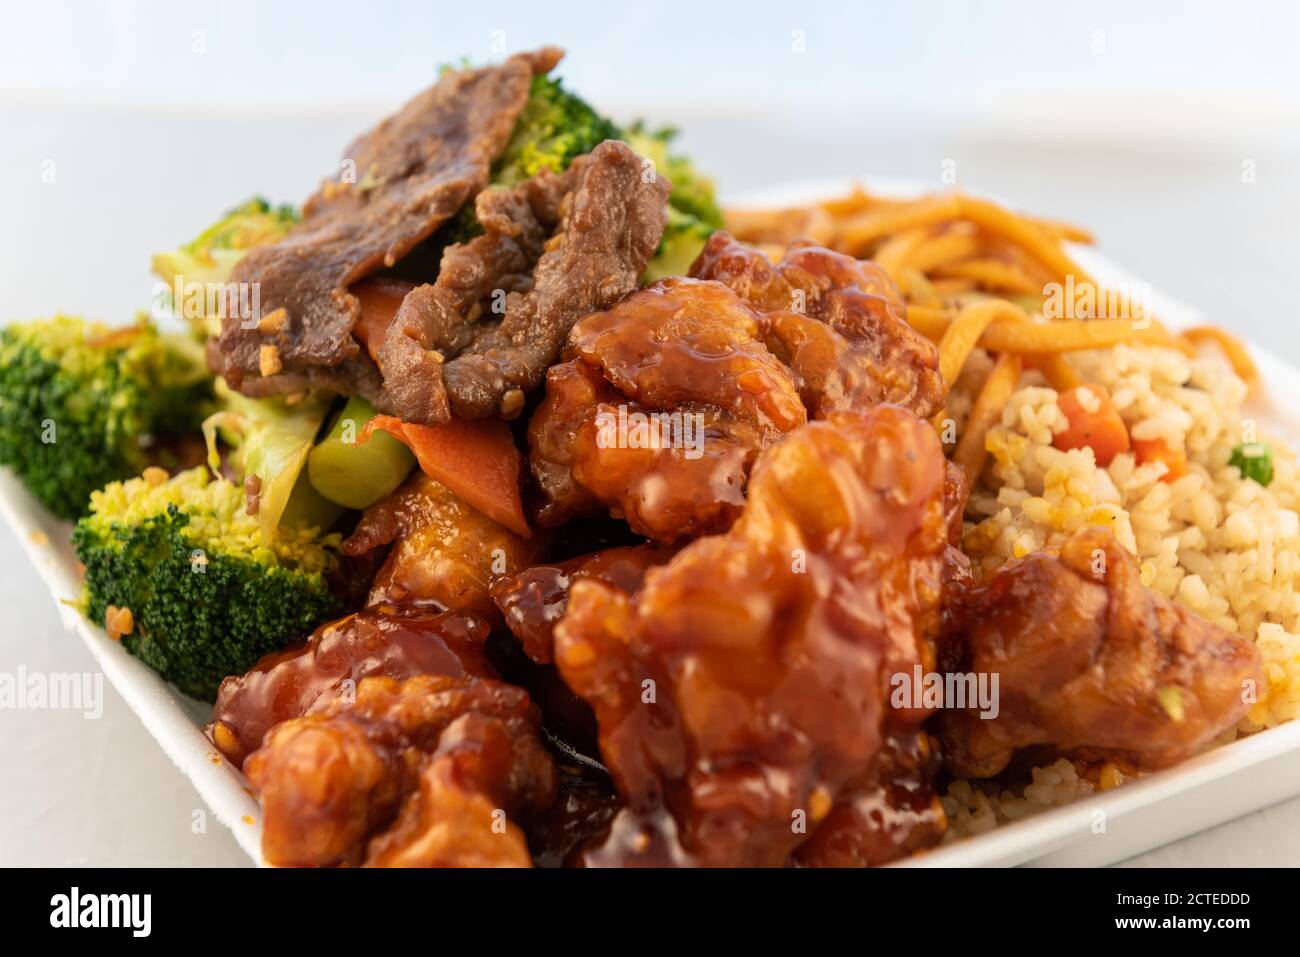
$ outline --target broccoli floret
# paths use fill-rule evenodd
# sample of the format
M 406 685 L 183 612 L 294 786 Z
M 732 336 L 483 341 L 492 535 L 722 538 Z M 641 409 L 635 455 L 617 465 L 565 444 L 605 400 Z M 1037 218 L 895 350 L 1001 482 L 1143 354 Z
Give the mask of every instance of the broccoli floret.
M 92 496 L 90 513 L 76 524 L 72 540 L 76 554 L 85 567 L 85 587 L 80 606 L 90 620 L 105 626 L 110 606 L 118 610 L 114 616 L 124 647 L 188 695 L 211 701 L 222 678 L 247 671 L 264 654 L 285 647 L 344 610 L 327 585 L 326 577 L 337 567 L 338 535 L 323 535 L 310 526 L 281 526 L 271 541 L 264 540 L 256 518 L 247 514 L 242 488 L 200 466 L 163 481 L 161 473 L 112 484 Z M 128 608 L 129 628 L 119 626 Z
M 621 134 L 617 126 L 599 114 L 581 98 L 563 88 L 560 80 L 540 75 L 533 79 L 529 98 L 504 151 L 495 164 L 491 181 L 495 185 L 509 187 L 535 176 L 544 168 L 557 172 L 563 171 L 575 157 L 589 152 L 605 140 L 619 138 Z
M 179 275 L 187 283 L 227 282 L 237 262 L 253 247 L 277 241 L 300 219 L 297 211 L 290 205 L 273 207 L 263 198 L 253 198 L 230 210 L 219 220 L 189 242 L 172 251 L 155 255 L 152 260 L 152 271 L 171 286 Z
M 667 176 L 673 186 L 669 201 L 669 219 L 656 254 L 648 265 L 643 279 L 648 282 L 667 276 L 685 274 L 711 234 L 723 226 L 723 215 L 716 201 L 713 181 L 702 175 L 686 157 L 670 152 L 670 146 L 677 133 L 672 127 L 650 132 L 638 122 L 622 137 L 640 154 L 653 162 L 657 170 Z
M 150 462 L 150 448 L 158 436 L 195 429 L 206 414 L 211 382 L 198 346 L 187 337 L 162 334 L 143 317 L 133 326 L 118 329 L 63 316 L 9 327 L 0 332 L 0 464 L 8 465 L 43 504 L 61 518 L 73 519 L 85 513 L 91 492 L 109 482 L 138 474 Z

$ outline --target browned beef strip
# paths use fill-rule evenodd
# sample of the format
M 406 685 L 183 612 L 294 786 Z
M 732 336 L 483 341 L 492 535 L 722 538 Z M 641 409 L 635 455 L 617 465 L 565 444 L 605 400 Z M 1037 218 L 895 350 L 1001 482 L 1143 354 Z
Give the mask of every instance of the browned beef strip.
M 233 386 L 247 392 L 293 391 L 305 384 L 358 393 L 373 386 L 376 371 L 351 334 L 359 316 L 359 303 L 346 287 L 381 267 L 390 267 L 486 186 L 491 166 L 505 146 L 528 97 L 533 76 L 551 70 L 563 54 L 556 48 L 514 56 L 497 66 L 451 73 L 353 144 L 345 155 L 355 165 L 356 183 L 329 181 L 303 205 L 303 222 L 276 244 L 253 249 L 234 269 L 234 282 L 258 282 L 262 317 L 284 308 L 288 316 L 277 328 L 263 331 L 234 314 L 225 319 L 219 341 L 220 370 Z M 262 346 L 275 346 L 282 371 L 259 385 Z M 306 372 L 324 367 L 333 371 Z
M 563 178 L 546 176 L 526 181 L 509 190 L 488 189 L 478 195 L 475 205 L 476 217 L 485 230 L 484 235 L 445 250 L 438 274 L 439 282 L 414 291 L 430 295 L 433 323 L 424 325 L 430 349 L 455 353 L 472 342 L 472 323 L 481 317 L 483 307 L 491 308 L 490 299 L 498 288 L 503 295 L 532 289 L 532 270 L 544 251 L 543 244 L 559 221 L 554 185 Z
M 210 339 L 207 343 L 206 359 L 208 367 L 214 374 L 225 375 L 238 383 L 238 391 L 247 396 L 254 398 L 301 393 L 318 390 L 346 395 L 358 395 L 375 405 L 382 404 L 385 396 L 382 379 L 376 365 L 365 351 L 334 366 L 309 366 L 268 376 L 253 375 L 245 377 L 226 370 L 218 339 Z
M 409 422 L 435 424 L 451 417 L 480 418 L 498 414 L 510 419 L 522 410 L 524 394 L 539 386 L 549 366 L 557 359 L 572 325 L 585 314 L 607 308 L 634 288 L 658 244 L 666 221 L 666 203 L 671 184 L 662 176 L 645 176 L 643 159 L 622 142 L 606 141 L 558 175 L 546 171 L 512 189 L 480 196 L 476 207 L 486 235 L 446 251 L 436 283 L 415 289 L 402 304 L 379 352 L 388 410 Z M 492 322 L 494 299 L 505 308 L 500 322 Z

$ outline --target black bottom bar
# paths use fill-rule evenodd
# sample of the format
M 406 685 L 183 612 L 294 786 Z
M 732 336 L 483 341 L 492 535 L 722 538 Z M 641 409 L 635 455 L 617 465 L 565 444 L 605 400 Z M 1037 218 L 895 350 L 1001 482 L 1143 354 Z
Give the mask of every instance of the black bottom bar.
M 617 948 L 620 940 L 670 948 L 699 943 L 714 936 L 732 943 L 751 937 L 763 943 L 774 929 L 805 936 L 807 945 L 832 942 L 838 929 L 870 948 L 883 931 L 892 940 L 903 934 L 921 944 L 967 939 L 977 930 L 986 944 L 1030 943 L 1041 932 L 1069 941 L 1196 935 L 1229 943 L 1254 930 L 1276 931 L 1293 923 L 1296 909 L 1290 873 L 1260 870 L 1038 870 L 606 872 L 351 871 L 37 870 L 9 874 L 0 909 L 9 934 L 163 940 L 262 951 L 268 942 L 358 944 L 382 948 L 385 941 L 427 935 L 431 947 L 438 946 L 442 932 L 478 934 L 490 948 L 517 935 L 522 942 L 544 947 Z

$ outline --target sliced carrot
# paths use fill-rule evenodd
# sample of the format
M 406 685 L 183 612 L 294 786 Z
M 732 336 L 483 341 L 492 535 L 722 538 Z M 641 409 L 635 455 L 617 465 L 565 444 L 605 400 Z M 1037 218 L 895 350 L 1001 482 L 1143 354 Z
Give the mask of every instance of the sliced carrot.
M 508 425 L 500 419 L 465 420 L 454 418 L 447 423 L 435 426 L 408 424 L 392 416 L 376 415 L 362 429 L 361 441 L 365 441 L 374 428 L 387 432 L 412 449 L 422 470 L 469 504 L 505 527 L 525 537 L 532 535 L 523 510 L 520 488 L 522 458 Z
M 355 284 L 348 289 L 359 300 L 361 307 L 361 316 L 353 331 L 354 336 L 366 347 L 372 358 L 377 359 L 377 353 L 385 338 L 387 331 L 405 296 L 414 288 L 414 284 L 403 280 L 384 278 L 370 278 Z
M 1163 462 L 1167 468 L 1166 473 L 1161 477 L 1162 481 L 1171 482 L 1186 474 L 1188 463 L 1185 446 L 1171 446 L 1163 437 L 1153 439 L 1134 439 L 1132 443 L 1138 463 Z
M 1117 454 L 1130 450 L 1130 438 L 1126 427 L 1105 387 L 1097 384 L 1087 384 L 1058 394 L 1058 404 L 1067 419 L 1067 429 L 1054 437 L 1053 444 L 1058 449 L 1066 450 L 1087 447 L 1092 448 L 1098 465 L 1107 467 Z

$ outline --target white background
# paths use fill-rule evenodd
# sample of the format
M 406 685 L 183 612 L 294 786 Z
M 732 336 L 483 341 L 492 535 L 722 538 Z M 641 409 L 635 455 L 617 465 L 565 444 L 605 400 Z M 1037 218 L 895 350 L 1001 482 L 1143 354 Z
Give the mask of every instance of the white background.
M 683 127 L 683 144 L 731 193 L 817 176 L 903 176 L 938 183 L 943 163 L 955 162 L 959 185 L 995 192 L 1040 213 L 1079 221 L 1095 231 L 1104 250 L 1130 271 L 1300 364 L 1294 291 L 1300 258 L 1300 5 L 1285 3 L 835 3 L 471 4 L 353 3 L 2 3 L 0 26 L 0 322 L 64 310 L 119 321 L 149 302 L 148 254 L 188 238 L 225 208 L 257 192 L 283 202 L 303 199 L 354 135 L 432 80 L 439 64 L 467 57 L 478 62 L 551 41 L 570 51 L 560 71 L 588 99 L 617 118 L 645 117 Z M 0 864 L 243 864 L 243 857 L 219 826 L 191 833 L 198 798 L 109 688 L 104 717 L 96 722 L 57 712 L 0 712 Z M 67 632 L 13 540 L 0 536 L 0 604 L 9 615 L 0 635 L 0 670 L 90 671 L 90 657 Z M 1300 862 L 1300 802 L 1292 802 L 1142 857 L 1139 862 L 1170 864 L 1294 864 Z

